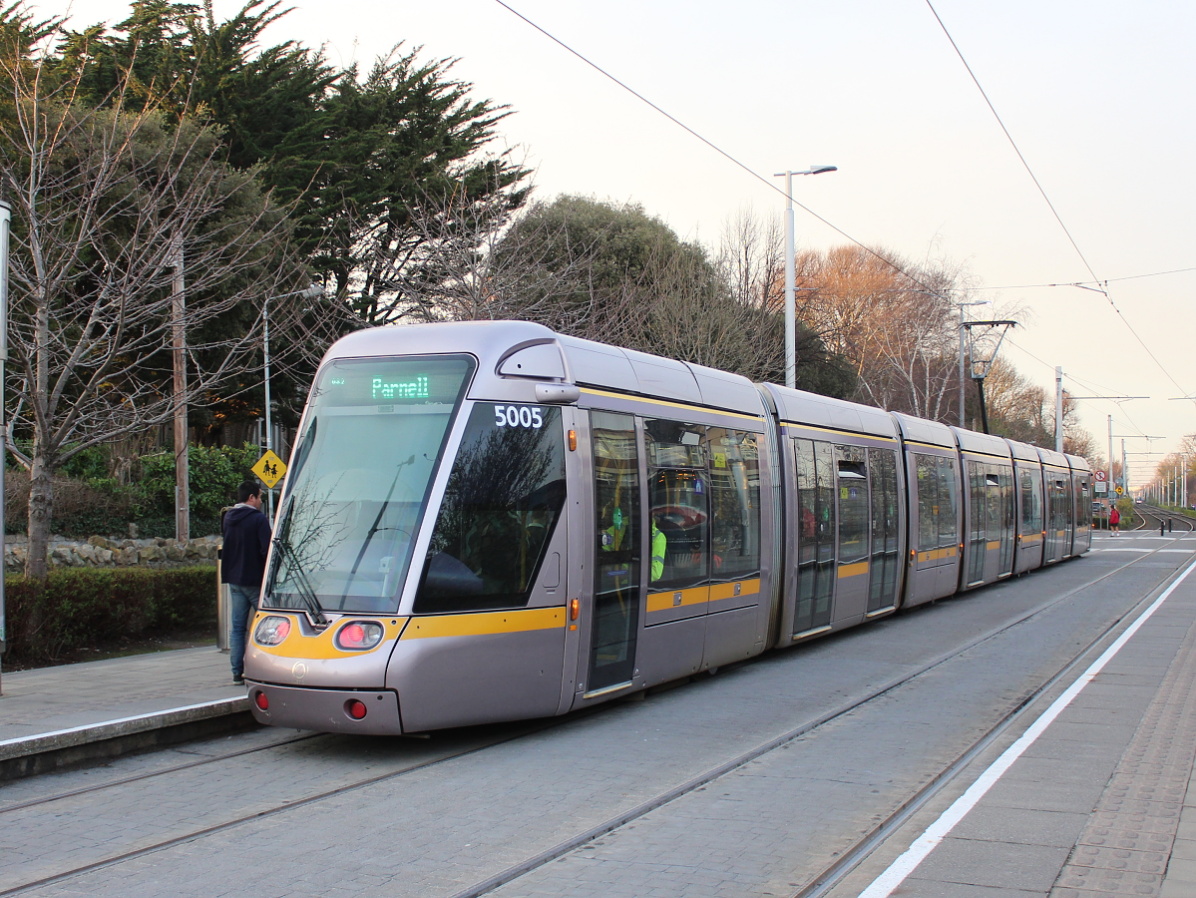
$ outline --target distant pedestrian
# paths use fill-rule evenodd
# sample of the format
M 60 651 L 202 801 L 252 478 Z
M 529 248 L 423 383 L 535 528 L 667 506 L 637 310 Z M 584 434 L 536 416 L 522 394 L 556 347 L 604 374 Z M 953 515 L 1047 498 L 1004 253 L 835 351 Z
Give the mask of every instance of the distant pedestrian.
M 1109 527 L 1112 533 L 1112 536 L 1116 537 L 1119 532 L 1120 514 L 1116 506 L 1112 506 L 1109 516 Z
M 231 600 L 230 660 L 234 684 L 243 685 L 244 658 L 247 636 L 247 628 L 253 612 L 256 608 L 265 570 L 265 562 L 271 536 L 270 524 L 262 510 L 261 486 L 255 481 L 246 481 L 239 486 L 237 492 L 238 503 L 225 513 L 222 520 L 223 545 L 221 563 L 222 581 L 229 585 Z

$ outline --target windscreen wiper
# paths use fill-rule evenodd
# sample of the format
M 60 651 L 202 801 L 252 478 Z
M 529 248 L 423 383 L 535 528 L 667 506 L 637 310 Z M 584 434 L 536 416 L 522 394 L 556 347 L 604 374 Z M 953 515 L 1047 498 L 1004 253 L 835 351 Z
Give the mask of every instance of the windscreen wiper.
M 298 594 L 314 627 L 322 629 L 327 627 L 329 623 L 299 559 L 298 555 L 288 539 L 291 520 L 290 515 L 294 500 L 293 494 L 283 511 L 280 535 L 273 538 L 272 542 L 277 550 L 289 560 L 293 571 L 293 578 L 298 589 Z M 281 566 L 281 562 L 276 553 L 268 582 L 267 593 L 273 593 L 277 574 Z
M 298 588 L 298 594 L 314 627 L 321 629 L 326 628 L 330 622 L 325 616 L 314 589 L 311 585 L 297 555 L 297 553 L 286 538 L 277 538 L 274 543 L 280 548 L 290 561 L 295 583 Z

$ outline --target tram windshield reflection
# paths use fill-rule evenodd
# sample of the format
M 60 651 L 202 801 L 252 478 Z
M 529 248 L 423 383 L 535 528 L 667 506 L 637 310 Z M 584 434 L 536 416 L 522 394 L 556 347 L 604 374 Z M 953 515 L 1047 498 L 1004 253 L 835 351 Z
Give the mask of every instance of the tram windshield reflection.
M 309 609 L 313 596 L 323 610 L 393 613 L 410 564 L 415 537 L 453 416 L 475 365 L 469 356 L 440 356 L 334 361 L 319 373 L 296 451 L 283 512 L 278 525 L 276 549 L 263 603 L 267 608 Z

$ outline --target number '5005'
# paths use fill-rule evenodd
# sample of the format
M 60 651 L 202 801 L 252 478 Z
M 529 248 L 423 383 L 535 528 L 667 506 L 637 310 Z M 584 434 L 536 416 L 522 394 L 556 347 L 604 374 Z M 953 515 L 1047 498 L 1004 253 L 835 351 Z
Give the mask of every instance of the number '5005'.
M 536 407 L 522 406 L 511 406 L 495 405 L 496 427 L 518 427 L 540 429 L 543 425 L 542 409 Z

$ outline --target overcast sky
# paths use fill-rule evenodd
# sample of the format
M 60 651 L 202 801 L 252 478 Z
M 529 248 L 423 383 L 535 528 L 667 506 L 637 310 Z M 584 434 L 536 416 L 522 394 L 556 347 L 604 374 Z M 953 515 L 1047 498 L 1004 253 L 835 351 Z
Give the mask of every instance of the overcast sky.
M 512 107 L 501 134 L 536 170 L 537 197 L 568 193 L 639 204 L 687 238 L 716 244 L 729 219 L 745 211 L 781 219 L 785 200 L 774 172 L 832 163 L 839 172 L 794 179 L 794 197 L 842 232 L 797 209 L 797 248 L 827 249 L 851 239 L 913 260 L 961 266 L 980 297 L 1027 309 L 1001 350 L 1023 375 L 1054 391 L 1054 368 L 1062 365 L 1066 388 L 1078 396 L 1149 396 L 1150 400 L 1080 402 L 1083 424 L 1107 448 L 1110 414 L 1117 457 L 1123 435 L 1161 436 L 1164 440 L 1127 439 L 1129 453 L 1175 450 L 1184 434 L 1196 432 L 1196 402 L 1172 399 L 1196 393 L 1196 216 L 1196 139 L 1196 5 L 1150 0 L 1130 4 L 1098 0 L 843 0 L 815 3 L 804 0 L 603 0 L 440 0 L 298 0 L 266 38 L 324 47 L 331 64 L 369 63 L 401 40 L 430 58 L 457 57 L 455 76 L 474 85 L 473 95 Z M 74 0 L 73 23 L 118 22 L 130 8 L 117 0 Z M 564 48 L 562 44 L 615 77 L 718 148 L 722 155 Z M 1129 465 L 1135 484 L 1158 457 L 1130 454 Z M 236 12 L 240 3 L 214 0 L 218 19 Z M 1067 284 L 1107 282 L 1107 294 Z M 40 3 L 38 11 L 63 15 L 67 7 Z

